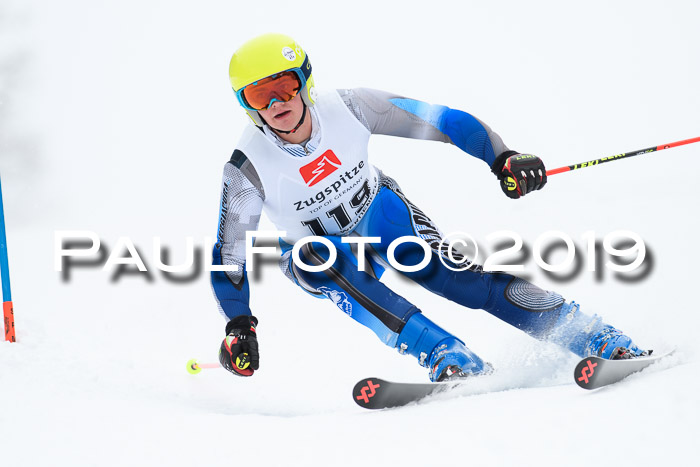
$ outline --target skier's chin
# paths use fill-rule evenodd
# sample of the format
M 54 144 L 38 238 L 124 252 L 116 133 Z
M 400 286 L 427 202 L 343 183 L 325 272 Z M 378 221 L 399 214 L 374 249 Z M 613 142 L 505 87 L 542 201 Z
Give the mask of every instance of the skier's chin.
M 273 130 L 284 131 L 290 131 L 294 129 L 298 121 L 294 121 L 291 111 L 287 111 L 284 116 L 280 117 L 274 117 L 270 123 L 269 121 L 269 125 Z

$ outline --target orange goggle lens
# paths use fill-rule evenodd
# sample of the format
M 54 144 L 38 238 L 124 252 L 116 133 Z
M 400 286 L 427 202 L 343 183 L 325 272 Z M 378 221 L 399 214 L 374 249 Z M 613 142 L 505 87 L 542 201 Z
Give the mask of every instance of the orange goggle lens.
M 253 110 L 262 110 L 267 108 L 275 100 L 283 102 L 288 102 L 296 96 L 301 88 L 301 83 L 296 73 L 292 71 L 287 71 L 263 79 L 247 86 L 243 89 L 241 94 L 246 104 Z

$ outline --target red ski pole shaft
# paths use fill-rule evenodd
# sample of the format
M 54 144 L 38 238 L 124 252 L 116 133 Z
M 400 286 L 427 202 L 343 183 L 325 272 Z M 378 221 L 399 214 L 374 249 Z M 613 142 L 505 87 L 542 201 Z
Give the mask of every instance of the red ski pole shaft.
M 206 369 L 221 368 L 221 367 L 220 363 L 197 363 L 197 367 L 202 369 Z
M 561 173 L 593 166 L 603 163 L 622 159 L 653 152 L 693 143 L 700 142 L 700 137 L 699 137 L 689 139 L 666 144 L 648 148 L 596 159 L 591 161 L 584 162 L 549 170 L 545 173 L 549 176 Z
M 187 362 L 187 369 L 188 373 L 192 374 L 196 374 L 200 373 L 204 369 L 208 369 L 221 368 L 221 365 L 218 363 L 200 363 L 195 360 L 197 359 L 192 359 Z

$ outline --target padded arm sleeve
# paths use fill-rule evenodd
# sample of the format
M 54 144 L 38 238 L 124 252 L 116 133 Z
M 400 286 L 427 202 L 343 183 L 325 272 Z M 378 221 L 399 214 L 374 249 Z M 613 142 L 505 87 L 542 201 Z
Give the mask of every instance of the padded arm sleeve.
M 469 154 L 484 161 L 491 166 L 498 155 L 508 150 L 500 137 L 489 126 L 468 113 L 439 105 L 433 105 L 382 91 L 364 88 L 338 91 L 348 107 L 358 119 L 362 123 L 374 134 L 388 135 L 418 139 L 440 141 L 453 144 Z
M 221 313 L 228 319 L 241 315 L 252 315 L 249 305 L 249 286 L 245 269 L 246 231 L 257 229 L 261 215 L 264 195 L 258 176 L 252 165 L 241 151 L 236 150 L 224 169 L 219 219 L 216 244 L 213 250 L 213 266 L 237 266 L 237 271 L 211 271 L 211 284 Z

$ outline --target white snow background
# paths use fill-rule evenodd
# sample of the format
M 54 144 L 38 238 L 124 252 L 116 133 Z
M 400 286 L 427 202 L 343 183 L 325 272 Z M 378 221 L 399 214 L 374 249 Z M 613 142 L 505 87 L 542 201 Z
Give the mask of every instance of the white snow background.
M 224 327 L 204 272 L 188 283 L 171 283 L 154 267 L 152 237 L 160 236 L 174 264 L 185 260 L 185 237 L 192 236 L 198 246 L 217 231 L 221 171 L 248 121 L 230 89 L 227 72 L 230 55 L 245 39 L 274 30 L 292 35 L 308 50 L 319 88 L 372 87 L 467 111 L 487 122 L 511 148 L 540 155 L 551 168 L 700 135 L 700 7 L 693 1 L 292 2 L 78 1 L 4 0 L 0 8 L 0 159 L 18 343 L 0 342 L 0 466 L 236 465 L 275 466 L 395 465 L 692 465 L 699 434 L 698 379 L 698 171 L 700 143 L 552 177 L 546 189 L 517 201 L 506 199 L 486 165 L 449 145 L 373 136 L 370 161 L 398 180 L 406 194 L 446 232 L 467 231 L 488 248 L 487 234 L 504 229 L 517 231 L 530 247 L 546 230 L 562 230 L 583 247 L 582 233 L 593 230 L 598 239 L 619 228 L 640 234 L 653 256 L 652 272 L 643 281 L 623 282 L 605 267 L 600 280 L 584 269 L 571 280 L 559 283 L 544 275 L 528 255 L 526 276 L 545 289 L 555 290 L 629 333 L 642 347 L 679 350 L 672 358 L 609 388 L 587 393 L 572 383 L 576 358 L 553 346 L 537 342 L 481 311 L 466 310 L 388 272 L 386 282 L 500 370 L 482 385 L 492 393 L 438 399 L 396 410 L 370 412 L 357 407 L 350 396 L 354 382 L 368 375 L 403 381 L 427 381 L 427 374 L 411 357 L 402 357 L 327 301 L 313 299 L 290 283 L 272 263 L 262 266 L 260 279 L 251 284 L 251 309 L 260 319 L 261 369 L 251 378 L 238 378 L 218 368 L 187 375 L 185 361 L 215 362 Z M 89 230 L 97 233 L 110 254 L 120 236 L 129 236 L 142 254 L 151 274 L 122 275 L 117 281 L 99 267 L 73 269 L 67 282 L 54 269 L 54 231 Z M 265 218 L 260 229 L 273 228 Z

